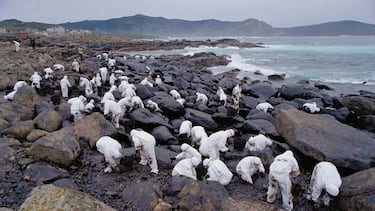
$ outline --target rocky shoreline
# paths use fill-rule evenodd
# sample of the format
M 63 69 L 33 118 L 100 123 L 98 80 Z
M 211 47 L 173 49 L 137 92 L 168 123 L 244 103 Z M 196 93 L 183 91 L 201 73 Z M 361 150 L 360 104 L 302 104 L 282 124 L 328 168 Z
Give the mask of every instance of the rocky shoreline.
M 30 87 L 25 87 L 17 92 L 13 102 L 6 102 L 1 98 L 0 111 L 0 162 L 3 167 L 0 172 L 0 207 L 16 210 L 24 210 L 44 208 L 118 210 L 278 210 L 282 208 L 280 195 L 272 205 L 266 202 L 269 166 L 275 156 L 290 148 L 294 152 L 301 169 L 301 175 L 293 180 L 294 210 L 373 210 L 375 193 L 375 155 L 375 94 L 367 91 L 345 96 L 330 96 L 325 90 L 305 84 L 286 84 L 276 87 L 269 81 L 253 81 L 249 78 L 241 79 L 244 84 L 238 113 L 229 107 L 221 106 L 215 91 L 221 86 L 229 97 L 233 87 L 241 81 L 231 73 L 214 75 L 206 68 L 229 63 L 225 57 L 209 53 L 200 53 L 192 56 L 174 55 L 163 55 L 152 59 L 138 60 L 127 55 L 127 60 L 123 59 L 124 54 L 114 53 L 117 69 L 121 70 L 137 88 L 136 93 L 144 101 L 151 99 L 159 104 L 162 112 L 152 112 L 145 108 L 140 108 L 126 114 L 120 120 L 120 128 L 116 129 L 100 108 L 77 123 L 72 123 L 69 105 L 65 99 L 60 99 L 59 80 L 67 74 L 73 87 L 70 91 L 72 98 L 85 92 L 78 88 L 79 77 L 90 77 L 105 63 L 94 56 L 106 50 L 124 51 L 173 49 L 188 45 L 214 43 L 210 41 L 184 41 L 161 42 L 97 44 L 84 43 L 84 59 L 81 73 L 71 71 L 71 61 L 76 58 L 78 45 L 70 43 L 52 42 L 35 49 L 23 45 L 19 53 L 14 52 L 13 45 L 8 42 L 1 43 L 0 62 L 0 87 L 1 97 L 10 91 L 17 80 L 28 80 L 31 74 L 55 63 L 61 63 L 66 67 L 65 72 L 54 72 L 54 80 L 43 81 L 41 89 L 37 91 Z M 184 140 L 177 136 L 179 124 L 184 120 L 189 120 L 195 125 L 204 126 L 208 134 L 224 129 L 236 129 L 236 135 L 228 140 L 229 152 L 221 153 L 221 158 L 235 175 L 227 187 L 215 182 L 208 182 L 204 179 L 205 169 L 201 166 L 197 169 L 198 181 L 180 177 L 170 177 L 175 161 L 171 160 L 180 150 L 179 146 Z M 340 195 L 328 206 L 317 207 L 305 198 L 314 164 L 323 160 L 333 162 L 338 168 L 343 178 Z M 156 175 L 149 172 L 149 167 L 138 165 L 139 157 L 135 152 L 129 137 L 129 131 L 134 128 L 142 128 L 155 136 L 157 141 L 156 153 L 160 172 Z M 120 142 L 126 150 L 126 155 L 121 161 L 120 170 L 109 174 L 103 172 L 105 166 L 104 157 L 95 148 L 95 142 L 103 135 L 111 136 Z M 245 183 L 235 173 L 236 164 L 246 155 L 255 155 L 260 157 L 266 169 L 265 176 L 253 175 L 254 184 Z M 244 146 L 248 138 L 261 132 L 272 138 L 273 146 L 264 151 L 255 153 L 247 151 Z M 146 65 L 153 71 L 153 79 L 159 73 L 163 79 L 163 85 L 151 87 L 139 85 L 140 81 L 149 74 Z M 230 40 L 220 40 L 214 46 L 260 47 L 255 44 L 245 44 Z M 315 102 L 322 110 L 317 114 L 308 114 L 301 108 L 305 102 Z M 172 89 L 177 89 L 186 100 L 186 104 L 182 106 L 174 101 L 168 93 Z M 269 101 L 275 108 L 270 114 L 255 110 L 256 104 Z M 197 90 L 210 98 L 207 106 L 195 102 Z M 100 96 L 90 96 L 99 100 Z

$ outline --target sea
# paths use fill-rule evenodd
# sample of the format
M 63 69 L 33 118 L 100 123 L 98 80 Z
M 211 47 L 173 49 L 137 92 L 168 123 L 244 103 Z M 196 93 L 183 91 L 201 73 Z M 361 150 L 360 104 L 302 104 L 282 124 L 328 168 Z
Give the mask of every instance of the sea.
M 365 90 L 375 92 L 375 36 L 310 36 L 290 37 L 283 36 L 279 37 L 229 37 L 244 42 L 260 43 L 264 48 L 249 48 L 227 47 L 223 48 L 203 46 L 197 47 L 187 47 L 183 49 L 167 51 L 152 51 L 136 52 L 146 55 L 178 54 L 189 55 L 201 52 L 212 52 L 218 55 L 226 55 L 231 62 L 226 66 L 219 66 L 210 68 L 214 74 L 237 68 L 241 70 L 237 77 L 241 79 L 246 76 L 253 80 L 267 80 L 267 75 L 276 74 L 286 74 L 286 80 L 281 83 L 296 83 L 302 80 L 307 80 L 313 85 L 317 83 L 325 84 L 335 89 L 335 93 L 348 94 L 358 94 L 358 91 Z M 221 39 L 223 37 L 199 37 L 191 38 L 186 39 L 194 40 Z M 257 75 L 253 73 L 257 71 L 263 75 Z

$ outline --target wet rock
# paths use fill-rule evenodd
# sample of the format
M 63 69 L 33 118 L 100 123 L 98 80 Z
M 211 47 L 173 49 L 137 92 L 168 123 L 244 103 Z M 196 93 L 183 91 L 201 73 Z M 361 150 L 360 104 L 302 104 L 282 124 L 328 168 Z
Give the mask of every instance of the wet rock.
M 371 169 L 364 170 L 343 178 L 343 182 L 340 191 L 339 196 L 339 200 L 338 204 L 342 210 L 375 210 L 375 179 L 374 181 L 375 175 L 375 168 L 369 168 Z
M 69 189 L 62 188 L 55 186 L 51 184 L 35 187 L 32 191 L 28 196 L 19 209 L 20 211 L 33 210 L 102 210 L 111 211 L 115 209 L 113 209 L 102 202 L 99 201 L 93 197 L 88 194 L 81 192 Z
M 39 114 L 44 111 L 47 110 L 54 110 L 54 105 L 48 102 L 44 101 L 39 101 L 39 102 L 35 104 L 35 111 L 38 115 Z
M 32 119 L 34 115 L 34 112 L 32 107 L 28 107 L 17 103 L 11 102 L 13 103 L 4 103 L 0 105 L 0 117 L 2 118 L 11 124 L 18 121 L 23 121 Z
M 320 98 L 322 97 L 317 88 L 304 85 L 297 84 L 294 84 L 290 85 L 282 85 L 281 89 L 280 90 L 280 96 L 285 99 L 288 100 L 292 100 L 296 98 L 308 99 L 315 98 Z
M 365 129 L 369 131 L 375 132 L 375 115 L 361 115 L 363 116 L 359 116 L 358 120 L 356 122 L 357 125 L 361 128 Z
M 29 86 L 23 86 L 17 91 L 14 97 L 14 102 L 15 102 L 30 108 L 34 108 L 35 104 L 36 104 L 40 101 L 40 97 L 39 96 L 33 87 Z
M 33 142 L 42 137 L 48 134 L 49 132 L 43 130 L 37 129 L 32 130 L 26 137 L 26 140 L 30 142 Z
M 82 138 L 89 141 L 90 147 L 94 147 L 98 139 L 102 137 L 103 136 L 110 136 L 116 133 L 116 129 L 114 125 L 104 117 L 101 113 L 97 112 L 94 112 L 76 123 L 74 126 L 74 134 L 77 139 L 78 140 Z
M 254 98 L 255 97 L 246 96 L 242 96 L 242 100 L 244 105 L 242 106 L 240 103 L 240 107 L 244 107 L 250 109 L 255 109 L 257 104 L 259 103 L 258 99 Z
M 151 98 L 151 100 L 157 103 L 159 107 L 163 112 L 164 115 L 171 118 L 177 118 L 185 114 L 185 110 L 183 106 L 172 98 L 171 96 L 165 97 L 158 95 L 155 96 Z
M 125 202 L 127 204 L 127 208 L 130 210 L 153 210 L 153 209 L 158 203 L 158 199 L 162 198 L 162 193 L 160 189 L 155 185 L 150 182 L 141 182 L 133 185 L 125 189 L 122 194 L 122 198 Z
M 62 118 L 59 113 L 54 110 L 46 110 L 42 112 L 33 120 L 36 128 L 44 130 L 50 132 L 52 132 L 59 129 L 61 126 L 62 122 Z
M 7 146 L 17 146 L 21 145 L 20 141 L 16 139 L 7 137 L 3 137 L 1 138 L 0 139 L 0 147 Z
M 205 127 L 206 131 L 209 130 L 214 130 L 217 128 L 217 124 L 216 123 L 213 119 L 211 115 L 208 114 L 197 110 L 191 109 L 186 109 L 185 119 L 189 120 L 194 124 L 192 125 L 197 125 Z
M 36 184 L 48 183 L 52 182 L 58 179 L 69 176 L 69 174 L 66 170 L 60 169 L 58 169 L 46 164 L 32 163 L 34 164 L 29 164 L 26 168 L 24 174 L 24 179 L 32 181 L 38 183 Z
M 222 202 L 221 210 L 234 211 L 243 211 L 247 210 L 256 211 L 281 211 L 284 209 L 277 208 L 268 203 L 258 200 L 248 198 L 244 199 L 237 199 L 230 197 L 226 199 Z
M 216 113 L 212 115 L 212 117 L 215 121 L 216 122 L 221 125 L 225 126 L 229 126 L 236 123 L 242 123 L 244 120 L 244 118 L 243 118 L 237 114 L 232 114 L 228 112 L 224 113 Z
M 353 117 L 353 113 L 347 108 L 345 107 L 341 107 L 343 108 L 335 109 L 329 109 L 321 108 L 321 113 L 324 114 L 328 114 L 334 117 L 339 121 L 346 124 L 350 122 Z
M 151 113 L 148 109 L 144 108 L 140 108 L 133 111 L 129 114 L 129 118 L 143 125 L 145 125 L 152 128 L 160 125 L 165 126 L 169 128 L 171 128 L 171 124 L 170 126 L 168 122 L 161 114 L 157 113 Z
M 285 76 L 287 75 L 283 74 L 279 75 L 280 74 L 271 74 L 273 75 L 269 75 L 267 76 L 268 80 L 274 81 L 278 81 L 285 80 Z
M 25 139 L 30 132 L 34 129 L 34 125 L 32 120 L 27 120 L 29 121 L 21 121 L 14 124 L 10 127 L 2 131 L 1 134 L 16 138 L 17 139 Z
M 277 136 L 279 135 L 275 128 L 275 126 L 270 122 L 266 120 L 262 119 L 253 119 L 251 120 L 247 120 L 245 121 L 242 129 L 243 131 L 247 131 L 255 133 L 263 133 L 268 135 Z
M 43 159 L 67 166 L 68 166 L 79 156 L 81 149 L 79 143 L 73 134 L 73 127 L 66 127 L 62 129 L 51 133 L 50 133 L 34 142 L 31 147 L 27 152 L 27 154 L 32 156 L 38 159 Z
M 167 127 L 163 126 L 159 126 L 155 128 L 154 128 L 152 132 L 152 134 L 155 138 L 158 144 L 166 145 L 175 144 L 177 143 L 177 141 L 176 139 L 171 133 L 168 129 Z
M 66 188 L 75 190 L 79 191 L 80 189 L 78 185 L 72 180 L 67 178 L 61 178 L 63 179 L 59 179 L 53 182 L 52 184 L 58 187 L 62 188 Z
M 375 99 L 367 97 L 361 96 L 346 96 L 348 97 L 344 97 L 343 102 L 342 102 L 344 106 L 354 111 L 356 115 L 374 115 L 375 113 Z
M 313 85 L 316 87 L 322 90 L 335 90 L 333 88 L 326 84 L 321 83 L 317 82 Z
M 0 118 L 0 131 L 4 130 L 5 129 L 10 127 L 11 125 L 9 122 L 2 118 Z
M 0 163 L 1 167 L 0 170 L 0 174 L 9 172 L 13 170 L 16 159 L 16 151 L 11 148 L 12 147 L 6 146 L 1 146 L 0 149 Z
M 189 179 L 187 179 L 185 184 L 177 195 L 178 199 L 178 203 L 179 209 L 184 210 L 221 210 L 222 206 L 222 202 L 229 197 L 229 195 L 224 186 L 216 182 L 209 181 L 206 183 L 202 181 L 198 181 Z M 184 177 L 176 177 L 171 180 L 179 179 L 184 180 Z
M 275 123 L 276 129 L 284 139 L 286 139 L 287 143 L 296 148 L 304 154 L 319 161 L 328 161 L 333 162 L 336 166 L 341 167 L 355 171 L 366 169 L 372 167 L 374 164 L 374 158 L 373 153 L 375 149 L 375 140 L 362 132 L 352 127 L 343 124 L 334 119 L 325 117 L 317 114 L 308 114 L 304 112 L 296 110 L 282 110 L 276 114 Z
M 258 98 L 265 100 L 276 95 L 279 92 L 269 84 L 267 83 L 257 83 L 249 86 L 249 90 L 248 88 L 247 92 L 243 91 L 245 94 L 249 94 Z
M 147 99 L 152 97 L 155 95 L 153 94 L 156 90 L 157 89 L 148 86 L 142 85 L 137 85 L 137 89 L 135 90 L 138 97 L 139 96 L 142 100 Z
M 239 83 L 239 80 L 235 78 L 227 76 L 222 77 L 224 78 L 219 78 L 220 81 L 218 82 L 217 87 L 222 87 L 222 89 L 223 89 L 225 93 L 230 93 L 230 94 L 232 93 L 232 89 Z
M 160 167 L 161 168 L 173 169 L 173 168 L 177 162 L 177 161 L 170 162 L 173 161 L 170 159 L 175 158 L 175 156 L 178 154 L 175 152 L 170 150 L 163 147 L 161 147 L 157 146 L 156 148 L 155 146 L 155 152 L 158 163 L 158 164 Z

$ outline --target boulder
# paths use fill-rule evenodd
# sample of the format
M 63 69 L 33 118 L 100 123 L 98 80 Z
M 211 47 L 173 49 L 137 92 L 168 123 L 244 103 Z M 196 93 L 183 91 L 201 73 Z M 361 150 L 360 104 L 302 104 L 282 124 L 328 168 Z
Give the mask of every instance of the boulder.
M 81 138 L 85 139 L 89 141 L 90 147 L 94 147 L 98 139 L 102 137 L 103 136 L 110 136 L 116 133 L 117 132 L 115 126 L 109 121 L 100 113 L 98 112 L 94 112 L 76 123 L 74 126 L 74 134 L 77 140 L 81 139 Z
M 343 178 L 343 182 L 340 191 L 338 203 L 341 210 L 375 210 L 375 179 L 374 181 L 375 175 L 375 168 L 369 168 L 371 169 L 364 170 Z
M 230 197 L 229 197 L 222 202 L 221 210 L 232 211 L 243 211 L 247 210 L 256 211 L 281 211 L 284 209 L 277 208 L 268 203 L 262 201 L 249 198 L 243 199 L 238 199 Z
M 297 84 L 294 84 L 290 85 L 283 85 L 280 90 L 280 96 L 285 99 L 288 100 L 292 100 L 296 98 L 310 99 L 313 98 L 322 98 L 322 96 L 320 93 L 319 89 L 315 87 L 312 87 L 304 85 Z
M 189 178 L 183 177 L 172 177 L 172 181 L 171 184 L 178 184 L 173 180 L 186 180 L 182 183 L 181 191 L 177 194 L 178 202 L 179 209 L 184 210 L 222 210 L 222 202 L 229 197 L 229 195 L 224 186 L 219 184 L 220 183 L 210 181 L 206 182 L 193 180 Z M 179 187 L 172 187 L 172 189 L 176 189 Z
M 17 122 L 10 127 L 2 131 L 1 134 L 13 137 L 17 139 L 25 139 L 30 132 L 34 129 L 34 125 L 31 119 L 27 121 L 21 121 Z
M 173 169 L 173 168 L 177 162 L 176 160 L 173 161 L 171 160 L 173 157 L 174 159 L 177 154 L 176 152 L 170 150 L 163 147 L 156 146 L 155 148 L 155 152 L 158 163 L 159 169 L 162 168 L 169 169 Z
M 348 97 L 344 97 L 343 102 L 342 102 L 344 106 L 354 111 L 356 115 L 374 115 L 375 113 L 375 99 L 373 98 L 361 96 L 346 96 Z
M 1 146 L 0 149 L 0 164 L 1 166 L 0 171 L 0 175 L 3 176 L 3 173 L 14 171 L 14 169 L 13 169 L 16 164 L 16 151 L 10 147 L 8 146 Z
M 7 121 L 8 123 L 13 124 L 14 122 L 21 121 L 29 120 L 33 118 L 34 116 L 34 111 L 32 107 L 29 107 L 22 105 L 21 104 L 12 102 L 13 103 L 4 103 L 0 104 L 0 117 Z
M 268 135 L 277 136 L 279 135 L 275 128 L 275 126 L 269 121 L 262 119 L 252 119 L 250 120 L 246 120 L 243 125 L 243 128 L 241 128 L 245 131 L 249 131 L 255 133 L 257 133 L 261 132 Z
M 35 105 L 40 101 L 40 97 L 39 96 L 33 87 L 29 86 L 23 86 L 17 91 L 14 97 L 14 102 L 15 102 L 30 108 L 34 108 Z
M 158 144 L 167 145 L 176 144 L 177 142 L 176 138 L 172 135 L 168 128 L 164 126 L 159 126 L 155 128 L 154 128 L 152 132 L 152 134 L 155 138 Z
M 39 114 L 33 121 L 34 121 L 35 128 L 41 129 L 50 132 L 52 132 L 59 129 L 61 126 L 62 122 L 62 118 L 60 114 L 54 110 L 45 110 Z
M 42 137 L 48 134 L 49 132 L 43 130 L 37 129 L 32 130 L 26 137 L 26 140 L 30 142 L 33 142 Z
M 51 133 L 50 133 L 34 142 L 30 148 L 27 152 L 27 154 L 32 156 L 38 159 L 43 159 L 67 166 L 68 166 L 79 156 L 81 149 L 79 143 L 73 134 L 73 127 L 66 127 L 62 129 Z
M 210 131 L 217 129 L 217 125 L 215 121 L 213 120 L 212 116 L 208 114 L 197 110 L 191 109 L 186 109 L 185 119 L 190 120 L 194 126 L 200 126 L 205 127 L 206 131 Z
M 145 85 L 139 85 L 141 84 L 137 85 L 137 89 L 135 90 L 137 95 L 138 96 L 142 99 L 144 100 L 150 98 L 154 96 L 155 88 L 150 87 Z
M 363 116 L 359 116 L 357 121 L 357 125 L 360 127 L 372 132 L 375 132 L 375 115 L 361 115 Z
M 280 135 L 286 140 L 288 144 L 294 147 L 302 153 L 319 161 L 329 161 L 340 167 L 355 171 L 366 169 L 372 167 L 374 162 L 375 140 L 364 133 L 350 126 L 341 123 L 335 119 L 316 114 L 310 114 L 297 110 L 292 109 L 290 110 L 282 110 L 276 114 L 275 121 L 275 126 Z
M 278 92 L 278 91 L 269 84 L 267 83 L 257 83 L 249 86 L 249 88 L 245 94 L 249 94 L 256 97 L 261 99 L 266 100 L 271 97 L 275 96 Z
M 48 183 L 57 179 L 70 176 L 69 175 L 69 174 L 66 170 L 60 169 L 55 168 L 49 165 L 38 163 L 32 163 L 27 166 L 25 170 L 23 178 L 26 180 L 29 180 L 37 183 L 38 184 Z
M 172 127 L 168 122 L 161 114 L 157 113 L 153 113 L 148 110 L 149 109 L 143 108 L 139 108 L 129 113 L 129 118 L 141 124 L 152 128 L 160 125 L 168 127 L 168 128 L 172 128 Z
M 11 125 L 9 122 L 2 118 L 0 118 L 0 131 L 4 130 L 5 129 L 10 127 Z
M 183 106 L 172 98 L 171 96 L 165 97 L 158 95 L 153 97 L 152 96 L 151 100 L 157 103 L 159 107 L 163 112 L 164 115 L 169 117 L 172 118 L 177 118 L 185 114 L 185 110 Z
M 283 74 L 279 75 L 280 74 L 271 74 L 273 75 L 269 75 L 267 76 L 268 80 L 274 81 L 278 81 L 285 80 L 285 76 L 287 75 Z
M 111 211 L 115 209 L 113 209 L 102 202 L 99 201 L 93 197 L 88 194 L 81 192 L 69 189 L 62 188 L 49 184 L 36 187 L 32 190 L 26 199 L 22 204 L 19 209 L 20 211 L 33 210 L 100 210 Z
M 128 206 L 127 205 L 127 209 L 132 210 L 153 210 L 154 208 L 158 203 L 158 199 L 162 198 L 163 193 L 162 192 L 157 186 L 150 182 L 139 182 L 141 183 L 136 183 L 125 189 L 122 193 L 122 198 Z

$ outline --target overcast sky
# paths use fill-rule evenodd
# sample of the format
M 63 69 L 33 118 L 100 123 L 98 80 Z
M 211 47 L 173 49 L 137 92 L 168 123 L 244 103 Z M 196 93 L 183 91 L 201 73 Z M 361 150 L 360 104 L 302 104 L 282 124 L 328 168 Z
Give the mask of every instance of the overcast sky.
M 250 18 L 256 18 L 276 27 L 295 26 L 315 24 L 331 21 L 344 20 L 355 20 L 375 24 L 375 0 L 0 0 L 0 20 L 15 18 L 24 21 L 32 21 L 48 23 L 56 23 L 73 22 L 85 20 L 102 20 L 138 14 L 143 14 L 149 16 L 193 20 L 216 19 L 226 21 L 240 21 Z

